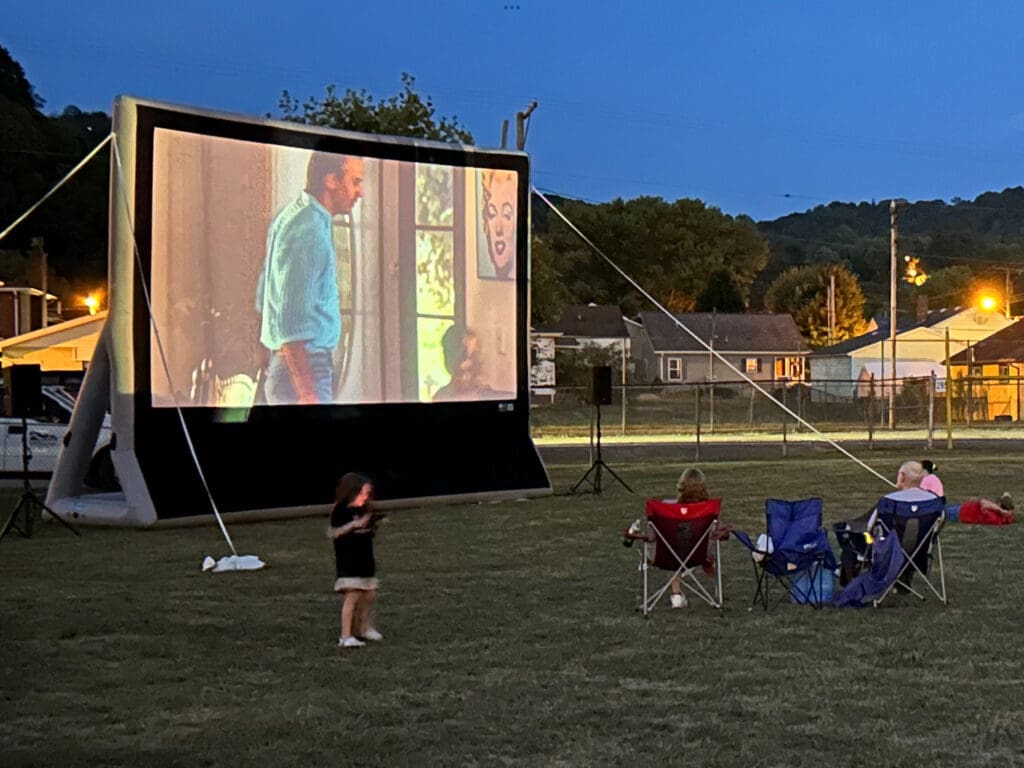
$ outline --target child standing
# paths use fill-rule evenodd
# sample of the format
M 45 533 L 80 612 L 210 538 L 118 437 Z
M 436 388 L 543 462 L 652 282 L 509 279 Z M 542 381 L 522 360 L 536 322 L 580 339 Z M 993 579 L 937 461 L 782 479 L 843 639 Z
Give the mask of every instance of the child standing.
M 373 511 L 370 505 L 373 488 L 371 481 L 355 473 L 348 473 L 341 477 L 337 485 L 335 505 L 331 513 L 328 536 L 333 542 L 336 565 L 335 591 L 342 596 L 341 631 L 337 647 L 348 648 L 365 646 L 365 640 L 378 641 L 384 638 L 371 624 L 371 611 L 378 589 L 373 548 Z

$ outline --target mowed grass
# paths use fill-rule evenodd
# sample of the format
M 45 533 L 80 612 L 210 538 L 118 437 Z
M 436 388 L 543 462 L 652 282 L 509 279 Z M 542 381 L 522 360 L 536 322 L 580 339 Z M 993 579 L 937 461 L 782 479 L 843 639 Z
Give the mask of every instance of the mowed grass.
M 748 609 L 754 586 L 749 560 L 735 541 L 724 543 L 725 615 L 693 600 L 685 611 L 660 606 L 647 621 L 636 612 L 636 551 L 622 547 L 620 531 L 641 513 L 643 495 L 668 496 L 684 461 L 614 466 L 638 493 L 633 497 L 611 481 L 601 496 L 564 496 L 585 466 L 550 467 L 557 495 L 548 499 L 395 511 L 376 542 L 382 586 L 378 625 L 387 638 L 381 645 L 341 652 L 336 650 L 338 601 L 332 593 L 333 561 L 321 518 L 232 526 L 239 552 L 257 554 L 270 564 L 262 572 L 215 575 L 199 571 L 203 555 L 227 553 L 216 527 L 143 531 L 85 530 L 80 540 L 49 524 L 29 541 L 13 536 L 0 542 L 0 765 L 589 766 L 648 765 L 737 766 L 995 766 L 1024 764 L 1022 527 L 986 528 L 949 524 L 944 535 L 950 605 L 901 596 L 879 609 L 817 611 L 783 602 L 772 613 Z M 723 519 L 752 531 L 763 525 L 764 498 L 823 496 L 827 523 L 865 512 L 886 487 L 846 458 L 829 458 L 704 464 L 713 491 L 724 497 Z M 1019 490 L 1020 459 L 993 451 L 958 451 L 937 456 L 950 498 Z M 890 476 L 904 454 L 878 451 L 866 458 Z

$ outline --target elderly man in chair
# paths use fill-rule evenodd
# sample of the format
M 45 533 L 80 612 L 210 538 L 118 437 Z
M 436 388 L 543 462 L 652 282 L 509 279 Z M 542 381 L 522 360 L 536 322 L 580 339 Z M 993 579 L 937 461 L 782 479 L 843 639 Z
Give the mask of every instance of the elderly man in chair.
M 896 501 L 911 502 L 922 502 L 937 498 L 936 494 L 919 487 L 926 473 L 921 463 L 917 461 L 905 461 L 898 470 L 895 489 L 888 493 L 884 498 Z M 840 585 L 844 587 L 860 572 L 863 564 L 863 556 L 849 546 L 843 546 L 840 559 Z M 873 522 L 874 510 L 858 518 L 838 523 L 834 526 L 837 536 L 843 535 L 847 532 L 862 533 L 866 532 Z
M 927 474 L 919 461 L 907 461 L 900 466 L 897 477 L 895 490 L 886 495 L 886 498 L 898 501 L 924 501 L 936 498 L 936 494 L 920 488 L 921 482 Z

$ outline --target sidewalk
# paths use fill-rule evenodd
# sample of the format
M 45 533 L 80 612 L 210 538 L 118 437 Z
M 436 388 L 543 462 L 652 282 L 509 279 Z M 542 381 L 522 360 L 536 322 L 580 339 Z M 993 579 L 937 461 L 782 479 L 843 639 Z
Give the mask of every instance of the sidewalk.
M 699 449 L 700 460 L 774 459 L 789 456 L 818 455 L 831 452 L 840 455 L 828 440 L 836 441 L 849 451 L 862 452 L 871 450 L 866 430 L 825 432 L 821 435 L 806 431 L 788 432 L 784 442 L 781 433 L 755 432 L 732 432 L 701 435 Z M 602 432 L 602 453 L 605 458 L 619 460 L 647 460 L 655 458 L 669 458 L 682 461 L 697 461 L 698 446 L 694 434 L 610 434 L 611 430 Z M 961 427 L 953 432 L 953 449 L 992 447 L 998 446 L 1008 450 L 1024 450 L 1024 428 L 971 428 Z M 586 435 L 543 435 L 533 439 L 543 459 L 553 463 L 585 463 L 590 461 L 590 437 Z M 873 448 L 883 450 L 901 448 L 921 452 L 928 450 L 928 434 L 926 429 L 887 430 L 879 429 L 873 435 Z M 936 452 L 948 449 L 945 429 L 933 431 L 931 451 Z

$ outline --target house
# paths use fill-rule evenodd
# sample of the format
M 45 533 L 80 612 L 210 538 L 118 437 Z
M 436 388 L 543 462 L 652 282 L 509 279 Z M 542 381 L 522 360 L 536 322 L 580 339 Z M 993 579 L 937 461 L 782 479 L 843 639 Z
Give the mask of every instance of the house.
M 0 363 L 4 367 L 14 364 L 39 364 L 43 373 L 50 371 L 83 371 L 91 360 L 107 315 L 105 310 L 93 315 L 87 315 L 0 340 Z
M 1017 322 L 967 348 L 951 357 L 950 364 L 954 396 L 964 399 L 963 405 L 970 408 L 972 418 L 994 421 L 1022 421 L 1021 400 L 1022 390 L 1021 379 L 1024 374 L 1024 323 Z M 969 391 L 963 382 L 958 384 L 957 379 L 971 378 Z
M 921 320 L 903 322 L 897 327 L 896 344 L 896 377 L 900 378 L 901 365 L 905 370 L 907 363 L 944 363 L 946 355 L 946 335 L 948 330 L 951 356 L 1005 328 L 1013 322 L 998 314 L 974 308 L 955 307 L 929 310 Z M 886 378 L 891 377 L 892 348 L 887 325 L 854 338 L 816 351 L 808 359 L 812 387 L 816 395 L 852 398 L 858 393 L 857 381 L 861 379 L 869 362 Z
M 659 312 L 641 312 L 639 318 L 641 328 L 639 349 L 634 349 L 634 357 L 641 361 L 645 380 L 668 383 L 723 382 L 742 381 L 743 377 L 729 368 L 711 353 L 709 346 L 754 381 L 802 381 L 805 369 L 804 362 L 809 350 L 792 317 L 787 314 L 770 314 L 686 313 L 669 316 Z M 708 345 L 701 343 L 683 328 L 680 323 Z
M 618 306 L 589 304 L 566 307 L 559 322 L 531 330 L 531 390 L 549 395 L 548 391 L 555 386 L 558 355 L 594 349 L 606 350 L 608 359 L 620 361 L 619 366 L 625 368 L 630 356 L 630 337 L 621 311 Z

